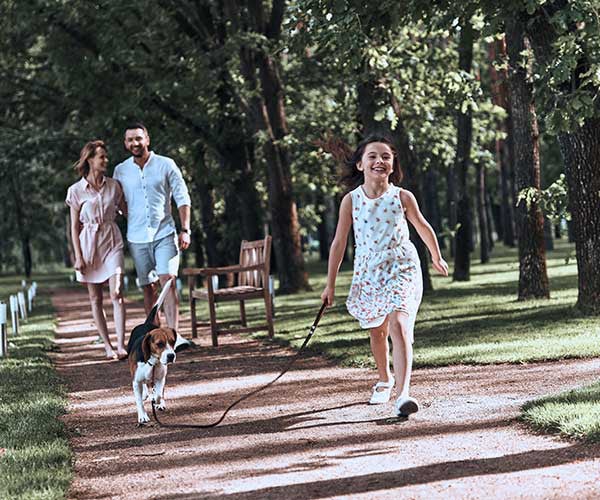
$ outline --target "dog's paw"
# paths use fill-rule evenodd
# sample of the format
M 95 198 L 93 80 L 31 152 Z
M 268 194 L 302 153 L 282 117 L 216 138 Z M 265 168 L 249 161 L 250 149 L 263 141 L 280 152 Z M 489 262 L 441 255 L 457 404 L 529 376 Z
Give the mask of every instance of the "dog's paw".
M 138 414 L 138 424 L 142 425 L 147 423 L 151 420 L 150 419 L 147 413 L 145 412 Z
M 166 410 L 166 403 L 164 399 L 155 404 L 155 408 L 160 411 L 162 411 Z

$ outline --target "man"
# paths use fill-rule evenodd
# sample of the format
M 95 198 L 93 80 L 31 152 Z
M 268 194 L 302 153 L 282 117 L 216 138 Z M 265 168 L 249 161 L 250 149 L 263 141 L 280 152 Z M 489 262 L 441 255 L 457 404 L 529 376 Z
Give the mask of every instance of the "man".
M 133 156 L 116 166 L 113 177 L 120 182 L 123 189 L 128 209 L 127 219 L 128 223 L 127 233 L 128 247 L 134 261 L 139 282 L 143 289 L 145 310 L 147 315 L 156 299 L 155 282 L 160 281 L 162 287 L 168 280 L 177 277 L 179 262 L 179 249 L 184 250 L 188 248 L 191 240 L 190 219 L 190 196 L 180 170 L 172 159 L 150 152 L 150 138 L 146 127 L 141 123 L 134 123 L 126 127 L 124 142 L 125 147 Z M 179 321 L 178 300 L 176 287 L 172 285 L 165 299 L 163 308 L 168 326 L 177 330 Z M 171 196 L 175 201 L 179 214 L 181 229 L 178 236 L 171 212 Z

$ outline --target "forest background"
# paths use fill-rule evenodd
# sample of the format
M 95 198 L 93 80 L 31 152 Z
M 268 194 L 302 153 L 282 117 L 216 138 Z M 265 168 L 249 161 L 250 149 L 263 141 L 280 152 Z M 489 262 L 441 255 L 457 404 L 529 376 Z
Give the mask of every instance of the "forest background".
M 236 261 L 240 241 L 273 234 L 275 266 L 281 292 L 294 292 L 311 286 L 304 262 L 311 250 L 326 260 L 342 193 L 332 152 L 340 141 L 354 146 L 368 132 L 385 132 L 394 140 L 405 175 L 404 186 L 413 192 L 440 239 L 457 281 L 469 281 L 471 259 L 490 260 L 495 244 L 519 247 L 519 299 L 544 298 L 550 294 L 544 253 L 556 236 L 573 240 L 578 271 L 578 309 L 587 315 L 600 313 L 600 133 L 598 92 L 600 88 L 600 1 L 592 0 L 424 1 L 221 0 L 217 1 L 160 0 L 125 3 L 114 1 L 0 0 L 0 76 L 0 272 L 19 272 L 29 277 L 36 267 L 57 263 L 70 265 L 67 212 L 64 201 L 67 186 L 77 179 L 72 167 L 84 143 L 95 138 L 107 141 L 112 167 L 127 156 L 122 144 L 124 126 L 134 119 L 147 124 L 155 152 L 174 158 L 184 173 L 193 199 L 193 251 L 184 255 L 190 266 L 220 265 Z M 424 246 L 419 243 L 426 289 L 431 287 Z

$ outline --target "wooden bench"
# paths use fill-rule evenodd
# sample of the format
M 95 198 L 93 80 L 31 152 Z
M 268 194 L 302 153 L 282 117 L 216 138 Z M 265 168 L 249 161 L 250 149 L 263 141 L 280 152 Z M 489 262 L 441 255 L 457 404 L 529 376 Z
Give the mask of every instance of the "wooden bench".
M 255 331 L 263 329 L 267 329 L 271 338 L 274 334 L 273 323 L 273 305 L 269 285 L 271 246 L 272 238 L 268 235 L 265 239 L 253 241 L 241 241 L 239 264 L 231 266 L 208 268 L 187 268 L 183 270 L 183 274 L 188 276 L 189 296 L 193 339 L 198 337 L 197 328 L 199 324 L 197 320 L 196 307 L 197 301 L 202 300 L 208 301 L 210 321 L 210 326 L 213 346 L 218 346 L 218 334 Z M 240 320 L 228 324 L 240 323 L 242 327 L 232 328 L 222 328 L 216 320 L 216 303 L 227 301 L 239 301 L 240 309 Z M 265 305 L 266 325 L 248 327 L 246 321 L 245 300 L 263 298 Z M 228 275 L 227 286 L 223 288 L 215 288 L 213 281 L 213 276 Z M 198 275 L 203 276 L 207 288 L 197 288 L 196 279 Z

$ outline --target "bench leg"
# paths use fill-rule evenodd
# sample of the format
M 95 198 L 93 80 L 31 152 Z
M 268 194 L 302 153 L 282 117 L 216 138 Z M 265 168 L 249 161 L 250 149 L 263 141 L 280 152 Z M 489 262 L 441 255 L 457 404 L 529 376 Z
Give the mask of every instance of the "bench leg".
M 216 312 L 215 305 L 214 301 L 209 301 L 209 309 L 211 329 L 212 343 L 213 347 L 218 347 L 217 329 Z
M 190 298 L 190 308 L 191 320 L 192 338 L 197 338 L 198 335 L 197 330 L 197 326 L 196 305 L 196 299 L 192 298 Z
M 239 301 L 240 307 L 240 318 L 242 326 L 247 326 L 246 316 L 245 309 L 245 302 L 243 301 Z

